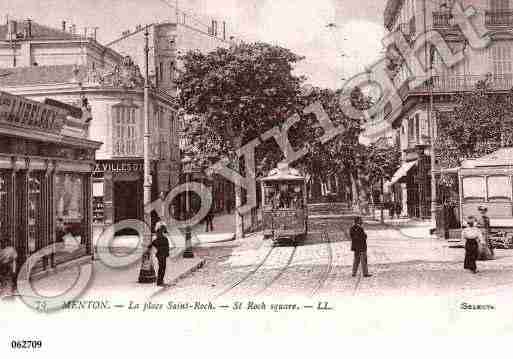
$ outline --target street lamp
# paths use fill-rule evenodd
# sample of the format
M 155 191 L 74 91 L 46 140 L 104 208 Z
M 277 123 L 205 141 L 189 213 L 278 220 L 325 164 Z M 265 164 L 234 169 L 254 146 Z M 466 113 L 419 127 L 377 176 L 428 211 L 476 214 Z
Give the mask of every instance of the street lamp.
M 189 183 L 192 172 L 191 166 L 192 158 L 186 154 L 182 160 L 182 170 L 185 175 L 186 196 L 185 205 L 185 218 L 187 222 L 185 229 L 185 249 L 183 253 L 183 258 L 194 258 L 192 247 L 191 234 L 191 230 L 189 220 L 190 220 L 191 208 L 189 188 Z

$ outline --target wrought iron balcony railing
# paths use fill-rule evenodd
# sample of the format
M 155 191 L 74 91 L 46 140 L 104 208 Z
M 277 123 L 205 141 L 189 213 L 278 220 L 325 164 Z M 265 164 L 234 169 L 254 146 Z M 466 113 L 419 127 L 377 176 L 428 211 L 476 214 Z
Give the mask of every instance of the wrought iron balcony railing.
M 509 10 L 502 10 L 498 11 L 485 11 L 485 25 L 493 27 L 496 26 L 513 26 L 513 11 Z
M 432 17 L 433 15 L 433 28 L 436 29 L 447 29 L 456 28 L 457 26 L 453 24 L 451 20 L 452 18 L 452 14 L 448 11 L 440 11 L 436 12 L 433 12 Z
M 505 90 L 509 90 L 513 88 L 513 74 L 507 74 L 503 75 L 492 75 L 487 78 L 485 75 L 465 75 L 443 76 L 433 76 L 432 80 L 433 90 L 435 92 L 451 92 L 470 91 L 474 89 L 479 81 L 487 80 L 490 90 L 494 90 L 498 91 Z M 410 92 L 425 92 L 429 91 L 429 85 L 426 83 L 425 83 L 415 88 L 410 89 Z

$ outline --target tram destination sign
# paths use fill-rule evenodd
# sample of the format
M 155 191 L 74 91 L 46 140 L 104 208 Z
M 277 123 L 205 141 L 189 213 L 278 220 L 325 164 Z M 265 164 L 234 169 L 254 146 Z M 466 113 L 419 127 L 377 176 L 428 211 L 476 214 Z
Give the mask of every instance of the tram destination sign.
M 12 124 L 23 127 L 34 128 L 51 132 L 60 132 L 64 124 L 64 118 L 66 114 L 64 111 L 49 105 L 27 99 L 23 97 L 0 91 L 0 122 Z

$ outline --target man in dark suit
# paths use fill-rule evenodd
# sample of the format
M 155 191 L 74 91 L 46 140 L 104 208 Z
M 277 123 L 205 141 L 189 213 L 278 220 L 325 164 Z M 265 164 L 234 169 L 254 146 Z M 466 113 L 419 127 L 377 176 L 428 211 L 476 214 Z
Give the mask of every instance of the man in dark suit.
M 166 263 L 169 256 L 169 251 L 170 251 L 168 238 L 164 234 L 168 232 L 164 223 L 160 222 L 157 225 L 156 232 L 157 230 L 156 238 L 151 245 L 156 249 L 156 257 L 158 261 L 158 265 L 157 286 L 165 286 L 164 279 L 166 268 Z
M 367 256 L 367 244 L 366 242 L 367 236 L 362 226 L 363 222 L 361 217 L 356 217 L 354 221 L 354 225 L 350 228 L 351 245 L 351 249 L 354 253 L 353 267 L 352 272 L 352 276 L 355 277 L 360 263 L 360 261 L 362 265 L 363 277 L 369 277 L 372 275 L 368 273 Z

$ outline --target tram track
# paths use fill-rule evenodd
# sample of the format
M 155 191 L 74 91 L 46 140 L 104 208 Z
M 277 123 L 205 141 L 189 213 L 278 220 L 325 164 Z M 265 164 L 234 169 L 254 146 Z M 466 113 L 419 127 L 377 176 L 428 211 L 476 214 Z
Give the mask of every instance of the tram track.
M 255 275 L 264 265 L 271 255 L 274 250 L 275 246 L 273 245 L 272 245 L 269 250 L 266 254 L 261 262 L 260 262 L 240 279 L 233 283 L 227 288 L 220 293 L 214 296 L 214 300 L 218 299 L 230 292 L 241 285 L 241 284 L 245 282 L 251 277 Z
M 296 253 L 297 249 L 297 245 L 298 244 L 294 243 L 294 246 L 285 265 L 281 267 L 277 274 L 269 281 L 265 284 L 263 288 L 258 291 L 255 295 L 261 295 L 274 285 L 283 275 L 287 269 L 288 268 L 289 268 Z
M 310 297 L 314 296 L 320 291 L 327 281 L 332 271 L 333 267 L 333 252 L 329 234 L 326 229 L 321 233 L 321 237 L 326 245 L 328 249 L 328 260 L 325 271 L 322 273 L 318 282 L 311 292 Z

